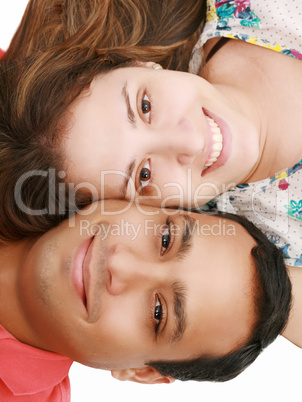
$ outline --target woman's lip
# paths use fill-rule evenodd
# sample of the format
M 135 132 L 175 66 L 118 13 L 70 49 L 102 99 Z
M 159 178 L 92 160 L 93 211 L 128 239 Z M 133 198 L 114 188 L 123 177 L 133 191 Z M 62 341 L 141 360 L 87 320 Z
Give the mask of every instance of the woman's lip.
M 216 162 L 212 163 L 214 164 L 205 170 L 204 169 L 201 173 L 202 178 L 203 177 L 209 174 L 222 166 L 226 163 L 228 159 L 230 154 L 231 144 L 231 133 L 229 128 L 225 121 L 218 117 L 212 113 L 205 109 L 203 109 L 204 114 L 208 116 L 215 121 L 218 125 L 223 138 L 223 147 L 221 152 Z M 211 142 L 209 145 L 211 146 Z
M 87 255 L 91 244 L 93 240 L 93 237 L 84 241 L 77 250 L 75 255 L 72 274 L 72 278 L 74 286 L 81 300 L 86 308 L 87 303 L 84 276 L 84 267 L 86 264 Z

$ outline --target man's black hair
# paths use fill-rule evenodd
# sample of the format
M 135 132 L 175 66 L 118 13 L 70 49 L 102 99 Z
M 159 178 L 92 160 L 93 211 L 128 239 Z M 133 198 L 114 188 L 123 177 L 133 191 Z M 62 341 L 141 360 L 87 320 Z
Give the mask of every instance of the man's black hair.
M 204 356 L 188 361 L 159 361 L 146 363 L 156 369 L 163 375 L 168 375 L 183 381 L 193 380 L 198 381 L 211 381 L 222 382 L 232 379 L 242 372 L 257 358 L 264 348 L 274 341 L 286 326 L 291 308 L 291 284 L 283 258 L 282 251 L 269 241 L 265 235 L 252 223 L 244 217 L 222 212 L 212 211 L 205 214 L 223 217 L 239 223 L 255 240 L 258 244 L 251 251 L 255 265 L 257 286 L 261 289 L 254 301 L 257 316 L 255 325 L 249 340 L 245 345 L 223 356 Z

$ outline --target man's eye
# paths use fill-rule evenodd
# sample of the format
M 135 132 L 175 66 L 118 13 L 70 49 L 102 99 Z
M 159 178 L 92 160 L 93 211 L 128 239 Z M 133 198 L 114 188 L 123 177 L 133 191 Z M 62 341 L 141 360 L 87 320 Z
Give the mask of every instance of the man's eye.
M 144 188 L 148 186 L 150 182 L 151 178 L 151 171 L 150 162 L 151 161 L 147 160 L 140 172 L 139 175 L 139 183 L 141 188 Z
M 151 117 L 151 104 L 150 100 L 146 94 L 145 94 L 142 100 L 142 112 L 145 116 L 146 119 L 148 123 L 150 123 Z
M 170 234 L 170 223 L 168 220 L 167 223 L 164 228 L 162 233 L 161 244 L 161 255 L 164 255 L 169 247 L 171 239 Z
M 156 304 L 154 310 L 154 319 L 156 323 L 155 333 L 156 332 L 157 332 L 161 322 L 163 314 L 163 308 L 161 303 L 157 295 L 156 296 Z

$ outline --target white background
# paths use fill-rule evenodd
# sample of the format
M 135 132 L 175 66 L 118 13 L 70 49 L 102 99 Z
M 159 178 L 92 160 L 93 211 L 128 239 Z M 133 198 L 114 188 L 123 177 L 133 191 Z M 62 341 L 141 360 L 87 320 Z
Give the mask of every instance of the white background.
M 94 402 L 98 401 L 109 402 L 161 402 L 168 401 L 179 402 L 190 401 L 221 402 L 302 402 L 301 382 L 302 376 L 302 351 L 280 336 L 277 341 L 266 350 L 254 364 L 235 380 L 223 384 L 203 383 L 184 383 L 178 382 L 168 385 L 145 386 L 127 382 L 122 383 L 112 379 L 110 373 L 85 367 L 78 364 L 72 366 L 70 374 L 72 393 L 72 402 Z M 6 49 L 23 13 L 28 0 L 0 0 L 0 48 Z

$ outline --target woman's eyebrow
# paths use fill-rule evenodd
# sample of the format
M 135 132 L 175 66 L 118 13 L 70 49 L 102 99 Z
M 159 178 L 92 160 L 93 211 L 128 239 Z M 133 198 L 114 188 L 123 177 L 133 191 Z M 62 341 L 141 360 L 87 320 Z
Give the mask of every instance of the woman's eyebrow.
M 126 104 L 128 120 L 130 124 L 131 124 L 133 128 L 137 128 L 135 114 L 131 106 L 130 101 L 129 95 L 127 87 L 127 81 L 126 81 L 122 89 L 122 95 L 124 98 Z
M 126 169 L 124 179 L 122 184 L 120 188 L 121 198 L 124 199 L 126 198 L 128 185 L 131 178 L 136 164 L 136 160 L 134 159 L 132 160 L 131 160 Z

